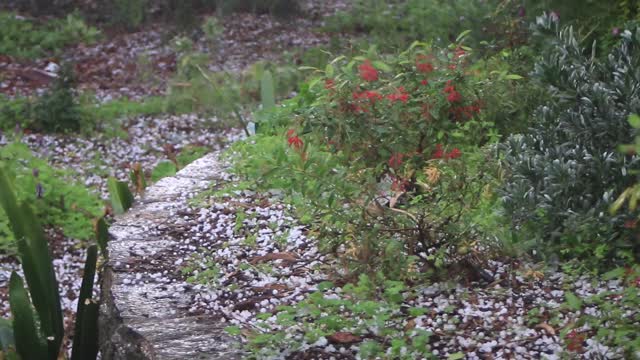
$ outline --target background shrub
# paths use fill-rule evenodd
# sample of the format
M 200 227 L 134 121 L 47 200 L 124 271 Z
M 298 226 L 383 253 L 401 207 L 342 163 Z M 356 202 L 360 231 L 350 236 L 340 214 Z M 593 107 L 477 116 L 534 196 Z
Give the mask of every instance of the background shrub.
M 527 134 L 510 137 L 504 145 L 506 167 L 511 171 L 504 189 L 504 205 L 517 229 L 529 231 L 522 233 L 538 241 L 538 245 L 548 253 L 558 252 L 564 258 L 575 257 L 613 260 L 618 259 L 630 260 L 637 253 L 638 245 L 624 225 L 629 215 L 608 216 L 608 209 L 619 194 L 634 182 L 634 171 L 638 169 L 638 156 L 618 153 L 617 146 L 622 143 L 632 143 L 635 132 L 627 121 L 629 115 L 640 110 L 640 30 L 623 32 L 621 44 L 612 50 L 604 62 L 584 53 L 571 27 L 560 31 L 551 49 L 535 67 L 535 76 L 549 91 L 553 100 L 538 109 L 535 116 L 535 125 Z M 540 23 L 550 24 L 548 20 Z
M 20 17 L 13 13 L 6 13 L 0 12 L 0 46 L 0 53 L 21 58 L 32 58 L 42 56 L 48 53 L 60 51 L 64 47 L 68 45 L 83 42 L 92 42 L 98 39 L 99 33 L 97 29 L 86 25 L 78 15 L 73 14 L 61 19 L 52 20 L 41 23 Z
M 75 76 L 70 65 L 64 65 L 50 89 L 37 99 L 33 107 L 33 111 L 32 115 L 33 121 L 31 127 L 35 130 L 47 132 L 74 132 L 79 130 L 85 126 L 88 119 L 81 110 L 76 99 L 75 88 Z
M 63 230 L 66 236 L 81 240 L 87 240 L 93 237 L 93 219 L 97 217 L 102 213 L 104 206 L 98 195 L 90 192 L 84 186 L 74 183 L 72 173 L 50 167 L 46 160 L 35 157 L 27 146 L 16 141 L 0 147 L 0 164 L 12 179 L 19 199 L 26 203 L 31 204 L 35 213 L 44 225 L 54 226 Z M 8 220 L 5 213 L 0 209 L 0 251 L 13 251 L 15 247 L 13 235 L 8 226 Z

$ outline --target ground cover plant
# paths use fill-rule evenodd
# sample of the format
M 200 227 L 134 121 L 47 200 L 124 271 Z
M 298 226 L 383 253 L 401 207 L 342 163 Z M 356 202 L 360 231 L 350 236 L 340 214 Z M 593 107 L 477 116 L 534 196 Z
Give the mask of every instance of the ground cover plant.
M 69 15 L 65 18 L 47 21 L 42 24 L 9 12 L 0 12 L 0 26 L 3 30 L 0 39 L 0 54 L 8 55 L 23 58 L 32 58 L 61 51 L 65 46 L 81 42 L 95 42 L 100 34 L 97 29 L 86 25 L 78 15 Z
M 20 201 L 34 204 L 34 211 L 44 225 L 59 227 L 69 236 L 79 240 L 89 240 L 93 235 L 93 220 L 102 214 L 104 206 L 99 197 L 84 187 L 73 183 L 73 175 L 70 171 L 53 168 L 45 160 L 35 157 L 27 146 L 17 141 L 3 145 L 0 149 L 0 161 L 15 185 L 16 196 Z M 9 228 L 8 215 L 3 212 L 0 216 L 0 231 L 2 235 L 0 243 L 0 248 L 4 251 L 15 251 L 15 241 Z

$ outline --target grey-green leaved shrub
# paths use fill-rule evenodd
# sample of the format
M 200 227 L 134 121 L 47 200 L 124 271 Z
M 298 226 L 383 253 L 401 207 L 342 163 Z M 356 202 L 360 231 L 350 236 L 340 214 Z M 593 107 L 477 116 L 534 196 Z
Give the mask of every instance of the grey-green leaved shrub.
M 584 259 L 627 261 L 637 256 L 639 245 L 625 225 L 631 214 L 610 216 L 608 209 L 622 191 L 635 182 L 636 176 L 632 173 L 639 168 L 638 156 L 621 153 L 617 150 L 619 144 L 633 142 L 635 131 L 627 121 L 628 115 L 640 111 L 640 28 L 623 32 L 620 44 L 601 62 L 592 53 L 585 53 L 570 27 L 559 31 L 549 52 L 536 64 L 534 74 L 539 81 L 548 88 L 553 100 L 540 107 L 535 114 L 535 125 L 527 134 L 510 136 L 504 144 L 504 161 L 511 174 L 503 189 L 504 206 L 514 225 L 527 240 L 533 239 L 546 254 L 559 253 L 562 258 L 578 257 Z M 539 24 L 551 24 L 548 20 Z

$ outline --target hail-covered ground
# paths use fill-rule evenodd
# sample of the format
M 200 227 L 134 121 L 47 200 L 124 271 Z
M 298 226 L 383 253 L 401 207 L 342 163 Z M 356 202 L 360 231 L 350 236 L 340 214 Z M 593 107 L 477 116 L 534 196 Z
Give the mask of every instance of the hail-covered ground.
M 357 320 L 357 315 L 344 309 L 333 315 L 356 320 L 352 327 L 311 341 L 305 341 L 305 330 L 310 328 L 300 316 L 296 325 L 281 326 L 277 320 L 278 306 L 302 304 L 327 280 L 336 281 L 343 265 L 337 259 L 319 252 L 316 241 L 294 217 L 294 209 L 282 202 L 276 194 L 257 194 L 250 191 L 229 191 L 191 201 L 184 209 L 189 226 L 182 234 L 173 252 L 174 274 L 179 274 L 176 281 L 190 281 L 196 290 L 189 311 L 195 315 L 204 313 L 217 317 L 231 326 L 238 327 L 245 340 L 259 334 L 283 330 L 285 338 L 262 349 L 259 356 L 277 359 L 357 359 L 360 346 L 369 339 L 384 339 L 383 331 L 393 328 L 409 337 L 418 335 L 423 330 L 431 334 L 429 344 L 432 354 L 441 359 L 461 353 L 467 359 L 559 359 L 569 354 L 559 331 L 573 323 L 582 312 L 596 316 L 602 310 L 591 306 L 576 312 L 566 306 L 568 292 L 582 299 L 606 291 L 621 291 L 623 287 L 619 280 L 604 281 L 585 276 L 578 277 L 560 272 L 540 272 L 530 265 L 492 261 L 484 269 L 496 279 L 492 283 L 476 282 L 443 281 L 416 287 L 403 293 L 400 309 L 423 309 L 418 316 L 396 313 L 385 325 L 386 329 L 373 327 Z M 607 347 L 595 339 L 596 329 L 584 326 L 575 330 L 580 344 L 571 344 L 576 357 L 594 359 L 623 359 L 621 350 Z M 350 299 L 341 286 L 322 290 L 325 299 Z M 422 358 L 419 354 L 406 353 L 404 358 Z M 631 316 L 637 316 L 637 309 L 629 309 Z

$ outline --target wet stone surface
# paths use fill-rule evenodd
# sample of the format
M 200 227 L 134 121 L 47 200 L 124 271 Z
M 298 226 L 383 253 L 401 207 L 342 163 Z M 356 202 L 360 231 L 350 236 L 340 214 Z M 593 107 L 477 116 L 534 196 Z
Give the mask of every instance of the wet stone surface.
M 182 170 L 174 177 L 163 179 L 150 188 L 142 199 L 127 213 L 118 217 L 110 229 L 109 260 L 105 266 L 102 276 L 101 322 L 100 345 L 103 359 L 239 359 L 243 357 L 238 344 L 224 332 L 225 323 L 215 316 L 189 313 L 188 309 L 196 290 L 193 285 L 184 282 L 175 263 L 178 259 L 179 237 L 185 230 L 184 221 L 187 201 L 205 188 L 212 182 L 223 180 L 217 152 L 196 161 Z

